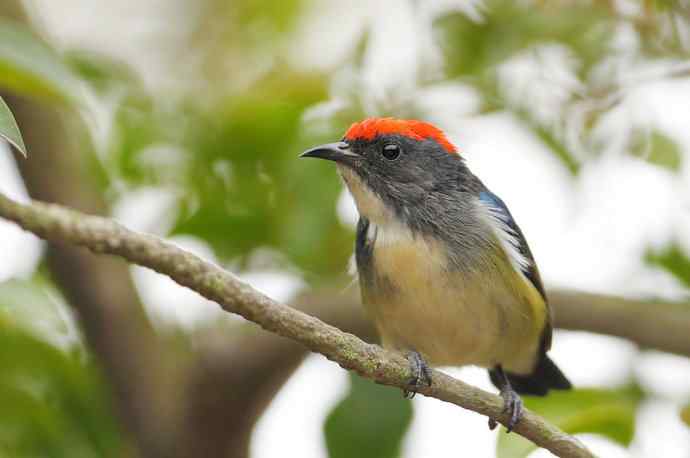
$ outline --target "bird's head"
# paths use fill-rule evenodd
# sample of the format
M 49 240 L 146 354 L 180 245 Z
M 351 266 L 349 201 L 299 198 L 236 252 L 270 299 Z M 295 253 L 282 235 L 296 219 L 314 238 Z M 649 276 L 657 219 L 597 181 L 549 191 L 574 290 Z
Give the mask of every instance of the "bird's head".
M 459 169 L 464 170 L 463 161 L 456 149 L 441 130 L 426 122 L 388 118 L 371 118 L 352 125 L 347 131 L 341 141 L 315 147 L 303 153 L 300 157 L 313 157 L 335 161 L 339 171 L 355 200 L 360 214 L 379 223 L 383 223 L 393 215 L 409 213 L 412 208 L 422 205 L 425 198 L 432 192 L 440 192 L 457 186 Z

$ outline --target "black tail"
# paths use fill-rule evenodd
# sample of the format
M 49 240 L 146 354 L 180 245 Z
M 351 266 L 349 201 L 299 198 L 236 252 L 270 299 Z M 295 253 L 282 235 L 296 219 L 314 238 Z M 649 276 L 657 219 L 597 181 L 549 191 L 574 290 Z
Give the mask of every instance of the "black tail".
M 508 373 L 506 375 L 512 386 L 512 388 L 520 394 L 543 396 L 547 394 L 550 389 L 567 390 L 572 388 L 571 383 L 550 358 L 545 353 L 531 375 L 519 375 Z M 492 383 L 500 389 L 500 383 L 494 371 L 490 371 L 490 376 Z

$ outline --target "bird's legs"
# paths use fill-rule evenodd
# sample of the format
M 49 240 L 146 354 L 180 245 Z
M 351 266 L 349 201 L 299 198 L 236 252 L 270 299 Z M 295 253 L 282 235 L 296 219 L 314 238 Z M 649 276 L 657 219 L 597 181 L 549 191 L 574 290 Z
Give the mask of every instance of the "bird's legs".
M 522 416 L 523 412 L 522 400 L 518 394 L 513 388 L 505 373 L 500 365 L 490 371 L 491 379 L 499 389 L 504 402 L 503 413 L 509 414 L 510 418 L 507 427 L 507 432 L 511 432 Z M 493 430 L 497 425 L 496 421 L 490 417 L 489 422 L 489 428 Z
M 408 387 L 403 390 L 403 396 L 408 399 L 412 399 L 416 394 L 418 390 L 424 386 L 431 386 L 432 383 L 431 372 L 430 368 L 419 352 L 412 350 L 407 355 L 412 376 L 408 383 Z

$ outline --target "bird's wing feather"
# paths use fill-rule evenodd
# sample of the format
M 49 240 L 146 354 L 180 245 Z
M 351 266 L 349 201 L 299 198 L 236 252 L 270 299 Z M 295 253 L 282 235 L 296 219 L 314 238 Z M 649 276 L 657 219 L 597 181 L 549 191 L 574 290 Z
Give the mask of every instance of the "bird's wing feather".
M 485 189 L 479 193 L 479 200 L 487 209 L 496 222 L 494 226 L 499 232 L 498 237 L 506 253 L 511 260 L 514 268 L 523 274 L 540 295 L 546 309 L 546 319 L 541 346 L 544 352 L 550 348 L 551 344 L 552 327 L 548 303 L 539 272 L 530 249 L 522 232 L 504 202 L 496 195 Z

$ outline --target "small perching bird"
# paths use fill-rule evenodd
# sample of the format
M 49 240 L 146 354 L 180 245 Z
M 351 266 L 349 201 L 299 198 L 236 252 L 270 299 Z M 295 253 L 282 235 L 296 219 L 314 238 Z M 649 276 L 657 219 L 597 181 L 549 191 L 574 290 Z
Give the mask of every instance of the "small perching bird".
M 422 121 L 387 118 L 371 118 L 352 125 L 341 141 L 310 149 L 301 155 L 334 161 L 341 176 L 353 197 L 360 215 L 356 235 L 355 254 L 363 302 L 375 324 L 385 347 L 408 352 L 413 378 L 408 389 L 412 395 L 424 384 L 432 384 L 427 362 L 434 366 L 478 365 L 489 369 L 490 379 L 503 396 L 505 411 L 510 414 L 509 432 L 522 416 L 522 403 L 519 394 L 545 395 L 551 389 L 570 389 L 571 384 L 546 353 L 551 346 L 552 326 L 549 308 L 538 270 L 524 236 L 501 199 L 490 191 L 469 169 L 455 147 L 438 128 Z

